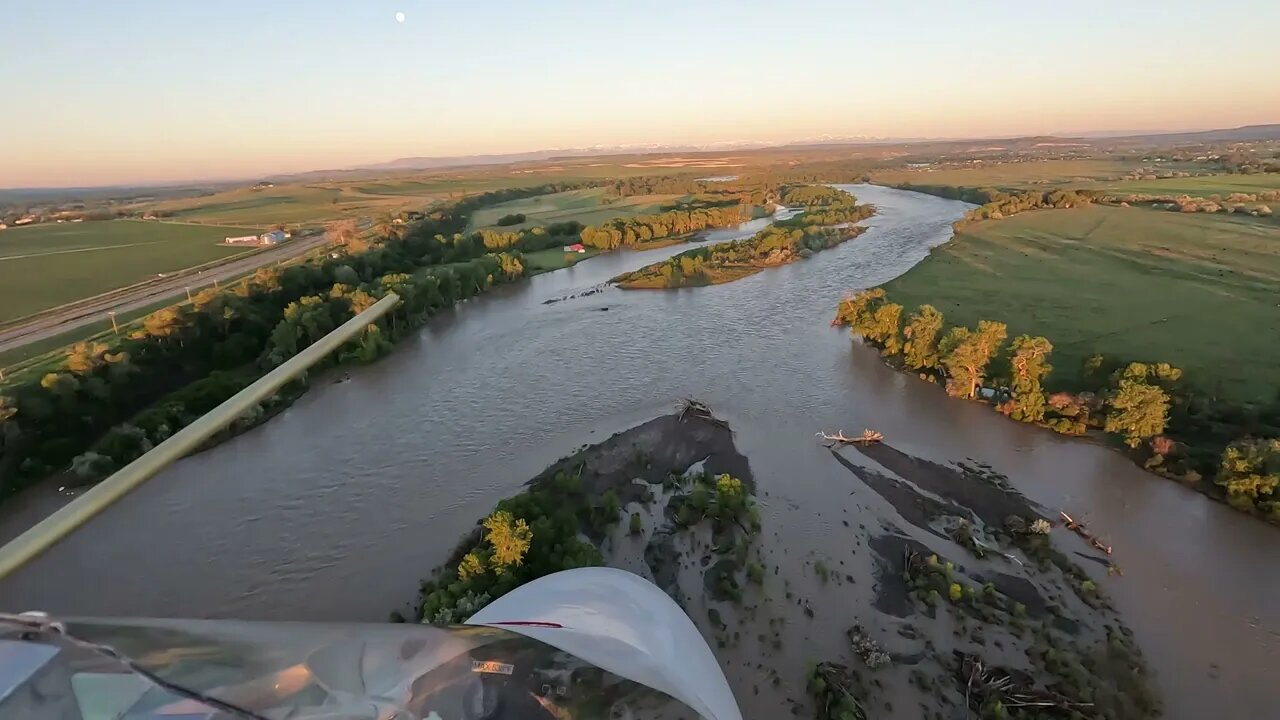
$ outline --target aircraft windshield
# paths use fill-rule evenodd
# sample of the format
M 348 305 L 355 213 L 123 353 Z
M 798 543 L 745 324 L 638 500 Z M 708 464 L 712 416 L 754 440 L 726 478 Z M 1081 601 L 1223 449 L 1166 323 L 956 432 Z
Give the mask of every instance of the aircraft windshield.
M 170 620 L 98 620 L 32 624 L 11 619 L 0 626 L 0 657 L 5 657 L 0 698 L 19 710 L 19 716 L 71 718 L 75 720 L 259 718 L 300 720 L 337 719 L 402 720 L 569 719 L 673 717 L 697 717 L 687 706 L 647 687 L 619 677 L 538 641 L 498 629 L 479 627 L 441 628 L 409 624 L 329 624 Z

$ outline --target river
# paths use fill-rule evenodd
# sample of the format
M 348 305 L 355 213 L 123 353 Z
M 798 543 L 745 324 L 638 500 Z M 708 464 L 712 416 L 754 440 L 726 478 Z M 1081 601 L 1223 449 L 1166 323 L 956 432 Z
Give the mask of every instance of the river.
M 937 387 L 895 372 L 829 322 L 841 293 L 881 283 L 904 272 L 950 235 L 950 223 L 968 207 L 961 202 L 861 184 L 849 189 L 880 209 L 861 237 L 810 258 L 721 286 L 670 291 L 619 291 L 545 304 L 686 248 L 612 253 L 490 293 L 436 317 L 418 336 L 375 365 L 353 370 L 347 383 L 320 382 L 290 409 L 258 429 L 178 463 L 4 583 L 0 606 L 65 614 L 379 621 L 415 595 L 417 583 L 492 506 L 553 460 L 670 409 L 681 396 L 697 396 L 730 422 L 760 484 L 766 533 L 780 530 L 792 556 L 840 544 L 841 503 L 849 502 L 850 477 L 812 437 L 817 430 L 878 428 L 897 449 L 942 463 L 973 458 L 993 465 L 1036 502 L 1081 516 L 1114 547 L 1124 578 L 1099 578 L 1136 634 L 1155 672 L 1169 717 L 1265 717 L 1276 710 L 1275 668 L 1280 667 L 1280 576 L 1273 560 L 1278 531 L 1133 466 L 1117 453 L 1004 419 L 984 406 L 948 400 Z

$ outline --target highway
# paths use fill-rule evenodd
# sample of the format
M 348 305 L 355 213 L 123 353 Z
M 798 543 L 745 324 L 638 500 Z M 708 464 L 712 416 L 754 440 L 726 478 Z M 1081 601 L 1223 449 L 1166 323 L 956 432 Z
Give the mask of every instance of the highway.
M 298 237 L 282 245 L 195 271 L 178 271 L 163 278 L 158 278 L 130 287 L 56 307 L 0 329 L 0 352 L 63 333 L 93 322 L 105 319 L 109 311 L 124 313 L 183 293 L 185 287 L 194 291 L 214 283 L 231 280 L 250 273 L 259 267 L 291 259 L 326 244 L 326 234 L 322 232 L 313 235 Z

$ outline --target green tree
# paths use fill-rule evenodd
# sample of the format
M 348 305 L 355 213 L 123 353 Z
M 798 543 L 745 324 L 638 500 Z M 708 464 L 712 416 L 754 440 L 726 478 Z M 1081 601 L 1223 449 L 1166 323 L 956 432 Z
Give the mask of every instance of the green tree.
M 891 356 L 899 354 L 902 350 L 902 344 L 900 326 L 903 307 L 899 304 L 886 302 L 880 305 L 872 315 L 873 326 L 871 336 L 865 336 L 875 344 L 883 348 L 883 354 Z
M 490 560 L 495 570 L 500 573 L 504 572 L 508 567 L 521 565 L 533 539 L 533 534 L 524 518 L 516 519 L 506 510 L 499 510 L 486 518 L 483 524 L 486 531 L 486 539 L 493 548 L 493 554 Z
M 741 480 L 726 474 L 720 474 L 716 480 L 716 502 L 719 508 L 724 511 L 721 515 L 735 518 L 745 511 L 747 503 L 747 496 L 746 491 Z
M 883 288 L 871 288 L 859 292 L 842 300 L 838 308 L 835 324 L 852 326 L 856 329 L 860 325 L 867 325 L 869 317 L 879 305 L 884 301 L 885 295 Z
M 1111 393 L 1107 401 L 1106 431 L 1121 434 L 1129 447 L 1135 448 L 1146 439 L 1162 433 L 1167 422 L 1169 406 L 1169 396 L 1163 389 L 1148 382 L 1145 374 L 1126 374 L 1119 382 L 1119 387 Z
M 463 557 L 458 567 L 458 576 L 460 580 L 466 581 L 472 578 L 484 575 L 486 571 L 486 565 L 484 559 L 476 550 L 472 550 Z
M 1009 348 L 1012 373 L 1012 386 L 1013 398 L 1007 405 L 1008 414 L 1014 419 L 1026 422 L 1041 422 L 1045 415 L 1046 400 L 1042 387 L 1043 380 L 1053 370 L 1048 360 L 1053 347 L 1049 340 L 1043 337 L 1034 337 L 1022 335 L 1014 339 Z
M 1219 472 L 1215 482 L 1224 488 L 1230 497 L 1249 500 L 1250 504 L 1273 496 L 1280 483 L 1280 439 L 1249 439 L 1234 441 L 1224 451 Z
M 104 356 L 109 350 L 108 346 L 102 343 L 85 341 L 76 344 L 69 350 L 66 362 L 67 369 L 75 373 L 84 374 L 91 372 L 105 364 Z
M 1007 335 L 1007 328 L 1003 323 L 981 320 L 976 331 L 963 327 L 952 328 L 943 338 L 939 345 L 941 363 L 947 372 L 947 392 L 954 397 L 973 398 L 984 379 L 987 367 L 996 354 Z
M 938 338 L 944 323 L 943 315 L 931 305 L 926 304 L 919 307 L 917 311 L 911 314 L 903 333 L 905 338 L 904 349 L 904 359 L 907 367 L 916 370 L 933 369 L 939 367 Z

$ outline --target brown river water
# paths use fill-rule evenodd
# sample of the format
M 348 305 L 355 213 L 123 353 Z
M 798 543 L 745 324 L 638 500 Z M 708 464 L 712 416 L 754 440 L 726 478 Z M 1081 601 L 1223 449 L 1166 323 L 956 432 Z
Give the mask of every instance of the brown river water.
M 906 271 L 947 238 L 965 203 L 862 184 L 849 189 L 880 209 L 864 235 L 830 251 L 726 285 L 673 291 L 600 293 L 545 305 L 686 248 L 609 254 L 490 293 L 435 318 L 418 336 L 375 365 L 351 370 L 346 383 L 323 378 L 289 410 L 257 429 L 177 464 L 0 585 L 0 608 L 39 609 L 61 614 L 300 620 L 379 620 L 414 597 L 418 582 L 493 505 L 560 456 L 665 412 L 684 395 L 704 400 L 729 422 L 759 484 L 766 535 L 778 531 L 788 557 L 834 556 L 841 545 L 852 478 L 813 437 L 819 429 L 879 429 L 898 450 L 944 464 L 969 458 L 990 464 L 1037 503 L 1081 517 L 1112 545 L 1125 577 L 1113 579 L 1089 562 L 1145 650 L 1170 718 L 1273 717 L 1280 697 L 1280 574 L 1274 561 L 1280 531 L 1143 471 L 1113 451 L 1007 420 L 983 406 L 949 400 L 934 386 L 894 371 L 829 323 L 841 293 L 881 283 Z M 49 497 L 32 496 L 6 506 L 0 534 L 12 536 Z M 813 658 L 832 640 L 815 635 Z

